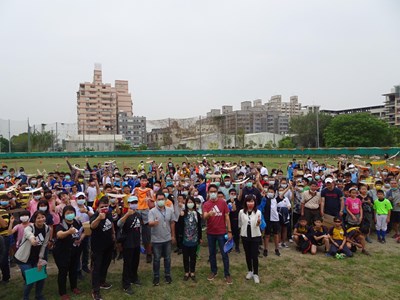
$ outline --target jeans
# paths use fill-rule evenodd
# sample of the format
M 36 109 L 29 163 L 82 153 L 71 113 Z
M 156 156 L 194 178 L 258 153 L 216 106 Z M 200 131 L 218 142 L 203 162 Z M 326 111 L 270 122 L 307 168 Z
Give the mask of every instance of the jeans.
M 159 278 L 160 276 L 160 263 L 161 257 L 164 257 L 164 272 L 165 276 L 170 276 L 171 274 L 171 241 L 166 241 L 168 242 L 158 243 L 153 243 L 153 272 L 154 278 Z
M 332 256 L 337 255 L 335 254 L 339 252 L 339 248 L 337 247 L 332 243 L 330 246 L 329 253 Z M 341 252 L 345 254 L 348 257 L 352 257 L 353 255 L 353 254 L 350 250 L 345 244 Z M 342 245 L 343 241 L 341 240 L 335 240 L 336 243 L 340 246 Z
M 225 277 L 230 276 L 229 269 L 229 258 L 228 254 L 224 252 L 224 245 L 226 241 L 224 235 L 224 234 L 219 235 L 215 235 L 207 234 L 209 253 L 209 258 L 211 270 L 212 273 L 217 274 L 217 270 L 216 251 L 216 242 L 218 242 L 219 249 L 221 253 L 224 267 L 224 275 Z
M 29 300 L 29 295 L 31 290 L 36 283 L 35 298 L 36 300 L 40 300 L 44 299 L 42 292 L 44 287 L 44 280 L 41 280 L 34 283 L 27 285 L 26 283 L 24 284 L 23 295 L 23 300 Z M 33 263 L 26 262 L 28 263 L 24 263 L 18 264 L 18 265 L 21 271 L 24 280 L 25 282 L 25 271 L 29 269 L 37 267 L 37 263 L 33 264 Z
M 0 263 L 0 267 L 2 274 L 2 281 L 8 281 L 10 278 L 10 267 L 9 258 L 10 240 L 10 236 L 3 236 L 4 244 L 4 256 L 1 261 Z
M 93 292 L 100 292 L 100 285 L 105 283 L 108 270 L 109 266 L 111 262 L 114 245 L 113 244 L 108 247 L 100 251 L 93 251 L 95 249 L 92 249 L 92 285 Z

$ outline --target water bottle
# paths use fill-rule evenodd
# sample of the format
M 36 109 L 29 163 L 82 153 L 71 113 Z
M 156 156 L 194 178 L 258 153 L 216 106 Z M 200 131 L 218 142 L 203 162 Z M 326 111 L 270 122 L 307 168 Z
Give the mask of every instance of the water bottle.
M 228 203 L 228 208 L 231 213 L 232 210 L 232 203 Z

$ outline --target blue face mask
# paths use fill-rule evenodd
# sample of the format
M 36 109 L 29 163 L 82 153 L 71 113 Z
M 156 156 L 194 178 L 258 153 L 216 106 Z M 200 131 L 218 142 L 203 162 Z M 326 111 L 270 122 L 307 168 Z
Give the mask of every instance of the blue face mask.
M 6 186 L 4 184 L 0 184 L 0 189 L 2 189 Z
M 70 214 L 66 214 L 65 217 L 66 220 L 71 221 L 74 219 L 75 215 L 76 214 L 72 213 Z
M 131 204 L 129 205 L 130 209 L 135 210 L 138 208 L 138 204 Z
M 0 205 L 3 206 L 8 206 L 9 205 L 9 201 L 0 201 Z

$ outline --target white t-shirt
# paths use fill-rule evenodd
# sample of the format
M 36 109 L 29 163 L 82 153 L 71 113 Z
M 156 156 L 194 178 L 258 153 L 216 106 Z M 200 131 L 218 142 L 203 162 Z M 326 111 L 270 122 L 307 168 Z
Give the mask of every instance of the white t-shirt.
M 277 209 L 277 202 L 275 198 L 273 199 L 271 199 L 270 217 L 270 221 L 279 222 L 279 215 Z
M 88 197 L 87 201 L 91 203 L 94 202 L 95 199 L 97 195 L 97 188 L 95 187 L 90 186 L 88 187 L 87 188 L 87 193 Z

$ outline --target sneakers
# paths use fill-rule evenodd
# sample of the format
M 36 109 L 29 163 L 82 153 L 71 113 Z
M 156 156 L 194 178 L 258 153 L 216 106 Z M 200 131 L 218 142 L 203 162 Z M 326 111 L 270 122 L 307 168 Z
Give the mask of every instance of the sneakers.
M 210 273 L 208 277 L 207 278 L 208 281 L 210 281 L 214 280 L 217 275 L 218 274 Z
M 152 263 L 152 255 L 151 254 L 147 254 L 146 257 L 146 263 Z
M 170 276 L 165 276 L 165 280 L 167 284 L 171 284 L 172 282 L 172 277 Z
M 382 241 L 382 240 L 379 236 L 378 238 L 378 242 L 381 243 Z
M 275 255 L 280 256 L 281 255 L 279 251 L 279 249 L 275 249 Z
M 230 276 L 226 276 L 225 279 L 227 284 L 230 285 L 233 283 L 231 277 Z
M 386 242 L 385 238 L 382 238 L 381 243 L 383 244 L 387 243 Z
M 184 252 L 183 251 L 182 249 L 178 249 L 177 254 L 180 255 Z
M 289 248 L 289 246 L 285 243 L 281 243 L 281 247 L 284 248 Z
M 289 243 L 293 243 L 294 242 L 293 239 L 289 239 Z
M 399 234 L 395 234 L 391 237 L 395 239 L 399 237 L 400 235 Z
M 263 256 L 266 257 L 268 256 L 268 251 L 269 250 L 265 249 L 263 251 Z
M 249 280 L 253 278 L 253 272 L 249 271 L 246 275 L 245 279 L 246 277 L 246 280 Z
M 62 295 L 60 299 L 63 300 L 70 300 L 70 296 L 66 294 L 65 294 L 63 295 Z
M 78 288 L 74 288 L 72 292 L 74 293 L 72 294 L 79 295 L 81 294 L 81 292 Z
M 260 282 L 259 276 L 257 275 L 253 275 L 254 282 L 255 284 L 259 284 Z
M 154 278 L 153 281 L 153 286 L 159 286 L 159 278 Z
M 141 282 L 139 279 L 133 282 L 131 283 L 137 286 L 142 286 Z
M 95 300 L 103 300 L 103 299 L 100 294 L 100 292 L 92 292 L 92 299 Z
M 134 293 L 131 287 L 129 286 L 128 288 L 124 289 L 124 293 L 128 295 L 133 295 Z
M 105 282 L 104 283 L 100 285 L 100 289 L 103 289 L 107 290 L 111 288 L 113 286 L 109 283 Z
M 189 277 L 190 276 L 185 274 L 183 278 L 184 281 L 188 281 Z

